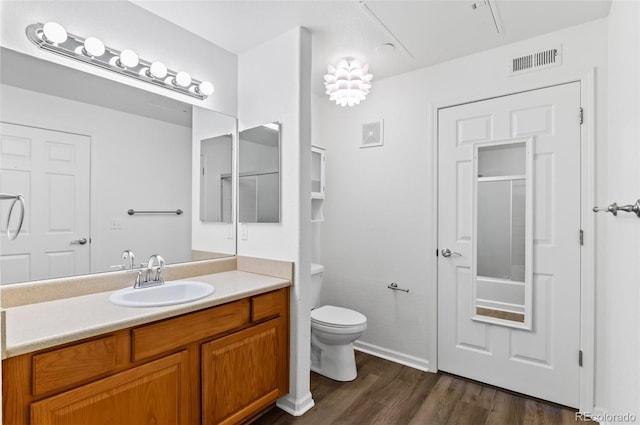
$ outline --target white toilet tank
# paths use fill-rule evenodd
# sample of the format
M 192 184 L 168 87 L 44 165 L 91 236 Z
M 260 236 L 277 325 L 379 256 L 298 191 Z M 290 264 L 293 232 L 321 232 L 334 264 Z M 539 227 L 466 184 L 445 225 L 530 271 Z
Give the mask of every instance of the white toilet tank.
M 311 264 L 311 303 L 312 309 L 319 306 L 320 292 L 322 284 L 322 280 L 324 269 L 324 265 L 315 264 Z

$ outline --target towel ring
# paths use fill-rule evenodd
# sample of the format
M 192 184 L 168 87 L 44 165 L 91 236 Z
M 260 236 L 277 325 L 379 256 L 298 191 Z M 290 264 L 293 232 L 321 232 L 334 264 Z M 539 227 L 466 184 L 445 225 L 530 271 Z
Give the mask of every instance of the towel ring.
M 20 233 L 23 225 L 25 212 L 25 207 L 24 198 L 22 194 L 17 194 L 14 199 L 9 210 L 7 220 L 6 226 L 7 230 L 7 237 L 11 240 L 15 240 Z M 21 209 L 20 216 L 20 220 L 17 228 L 14 234 L 12 234 L 9 227 L 13 210 L 17 202 L 20 202 Z

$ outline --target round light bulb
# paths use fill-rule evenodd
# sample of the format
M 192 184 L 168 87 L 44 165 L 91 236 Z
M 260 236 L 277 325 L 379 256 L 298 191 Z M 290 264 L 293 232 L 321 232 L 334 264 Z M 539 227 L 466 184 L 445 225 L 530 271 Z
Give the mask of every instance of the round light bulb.
M 191 83 L 192 80 L 190 75 L 183 71 L 179 71 L 176 75 L 174 79 L 174 84 L 184 88 L 188 87 Z
M 137 54 L 133 51 L 128 49 L 124 49 L 120 54 L 118 61 L 117 60 L 118 65 L 124 68 L 132 68 L 137 66 L 139 62 L 139 58 Z
M 212 83 L 207 81 L 202 81 L 198 86 L 198 92 L 206 96 L 207 96 L 211 95 L 214 91 L 214 87 Z
M 93 37 L 88 37 L 84 42 L 83 53 L 88 56 L 93 57 L 98 57 L 102 56 L 105 52 L 105 47 L 101 40 L 97 38 Z
M 42 29 L 43 33 L 43 39 L 47 42 L 53 44 L 57 44 L 64 43 L 67 39 L 67 33 L 65 29 L 59 24 L 55 22 L 49 22 L 45 23 Z
M 156 61 L 151 64 L 149 69 L 147 75 L 154 78 L 161 79 L 165 78 L 167 75 L 167 68 L 163 63 L 159 62 Z

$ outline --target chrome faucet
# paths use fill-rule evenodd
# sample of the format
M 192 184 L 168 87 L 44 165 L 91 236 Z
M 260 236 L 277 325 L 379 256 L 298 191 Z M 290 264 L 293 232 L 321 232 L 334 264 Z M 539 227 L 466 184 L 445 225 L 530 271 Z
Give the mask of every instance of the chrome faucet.
M 131 271 L 132 270 L 134 269 L 135 261 L 135 257 L 134 253 L 130 250 L 124 250 L 121 257 L 124 260 L 128 260 L 128 267 Z
M 142 288 L 151 286 L 155 286 L 164 284 L 164 279 L 162 275 L 162 269 L 166 264 L 164 259 L 159 254 L 155 254 L 150 257 L 148 262 L 146 266 L 146 271 L 144 279 L 141 270 L 138 271 L 135 283 L 133 287 L 136 288 Z M 157 265 L 155 269 L 155 277 L 154 274 L 154 266 Z
M 165 261 L 159 254 L 155 254 L 150 257 L 147 265 L 146 276 L 146 282 L 153 282 L 159 284 L 163 284 L 164 280 L 162 276 L 162 269 L 165 265 Z M 153 272 L 153 267 L 155 262 L 157 262 L 157 266 L 155 276 L 152 280 Z

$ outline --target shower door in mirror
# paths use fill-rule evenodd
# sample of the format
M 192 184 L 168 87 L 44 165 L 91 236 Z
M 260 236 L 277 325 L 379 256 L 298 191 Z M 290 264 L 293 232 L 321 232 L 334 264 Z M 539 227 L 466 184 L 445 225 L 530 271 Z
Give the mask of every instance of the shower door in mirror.
M 533 138 L 474 144 L 473 167 L 472 252 L 471 282 L 472 296 L 471 317 L 476 320 L 524 329 L 532 329 L 532 209 L 533 205 L 532 152 Z
M 21 193 L 25 196 L 26 210 L 23 229 L 19 238 L 10 242 L 6 236 L 7 205 L 3 205 L 0 216 L 2 253 L 0 264 L 0 280 L 2 284 L 85 274 L 90 272 L 90 138 L 86 136 L 24 126 L 1 123 L 0 159 L 2 166 L 0 184 L 0 192 Z
M 580 102 L 580 83 L 576 82 L 447 108 L 439 109 L 438 131 L 439 190 L 438 197 L 438 369 L 568 406 L 579 407 L 580 296 L 580 272 L 581 248 L 579 239 L 581 190 L 580 169 L 580 124 L 576 118 Z

